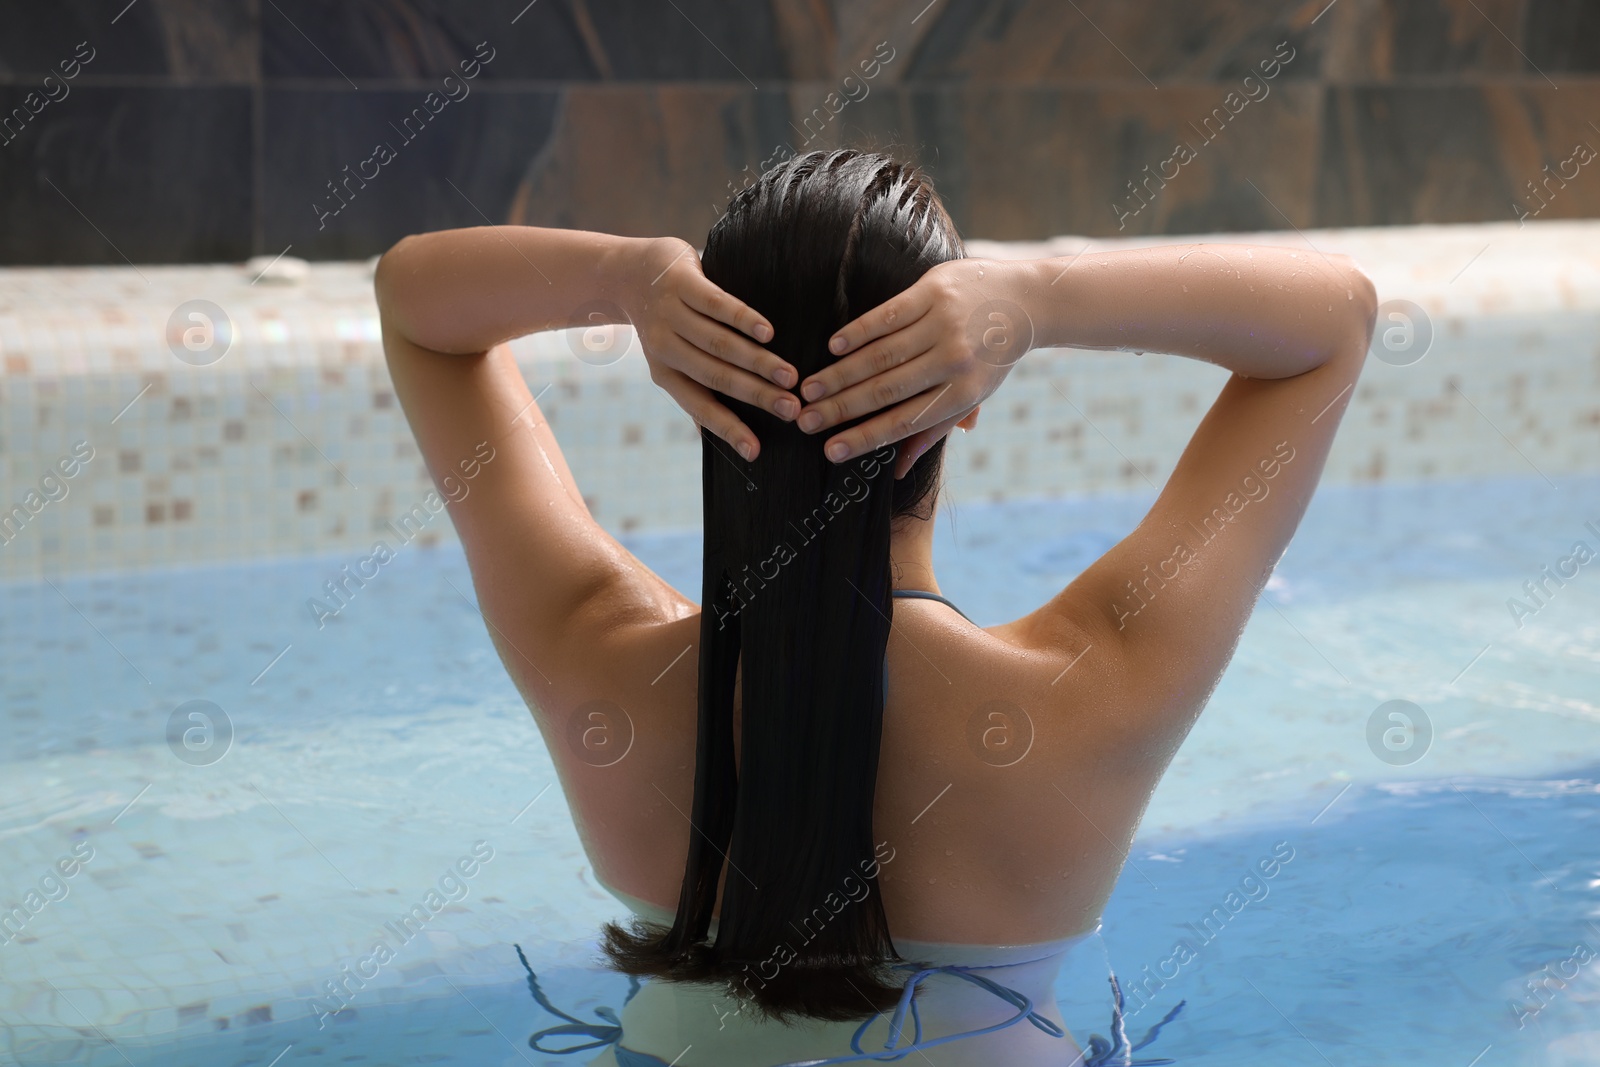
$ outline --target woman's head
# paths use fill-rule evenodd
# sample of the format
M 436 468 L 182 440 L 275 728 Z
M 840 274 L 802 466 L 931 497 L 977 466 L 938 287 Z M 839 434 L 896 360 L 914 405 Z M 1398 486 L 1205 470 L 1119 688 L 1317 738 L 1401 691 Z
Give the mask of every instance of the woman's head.
M 774 339 L 765 346 L 797 369 L 800 382 L 840 358 L 829 352 L 826 342 L 840 327 L 906 289 L 934 265 L 966 255 L 960 237 L 928 179 L 913 167 L 885 155 L 847 150 L 799 155 L 773 168 L 737 196 L 709 233 L 701 263 L 709 280 L 765 315 L 774 327 Z M 824 441 L 860 419 L 811 435 L 757 407 L 718 395 L 755 433 L 762 445 L 819 460 Z M 893 515 L 932 514 L 944 450 L 942 438 L 927 450 L 894 491 Z
M 665 933 L 636 922 L 633 934 L 608 924 L 604 948 L 618 970 L 672 980 L 717 982 L 767 1015 L 857 1019 L 892 1007 L 900 991 L 888 964 L 896 959 L 877 887 L 878 868 L 895 844 L 875 838 L 871 822 L 884 698 L 884 658 L 892 617 L 889 540 L 894 518 L 932 515 L 944 441 L 930 447 L 902 480 L 893 477 L 897 445 L 835 465 L 821 451 L 831 433 L 808 434 L 752 405 L 718 394 L 762 442 L 759 456 L 748 463 L 707 431 L 701 432 L 705 536 L 699 669 L 700 692 L 692 834 L 674 926 Z M 702 264 L 708 279 L 768 318 L 775 332 L 767 347 L 807 377 L 833 361 L 826 342 L 841 326 L 906 289 L 932 266 L 965 255 L 959 236 L 927 180 L 911 167 L 885 156 L 842 149 L 793 157 L 738 194 L 708 236 Z M 735 767 L 732 723 L 733 681 L 742 664 L 742 711 L 739 764 Z M 710 920 L 725 875 L 716 937 L 708 940 Z

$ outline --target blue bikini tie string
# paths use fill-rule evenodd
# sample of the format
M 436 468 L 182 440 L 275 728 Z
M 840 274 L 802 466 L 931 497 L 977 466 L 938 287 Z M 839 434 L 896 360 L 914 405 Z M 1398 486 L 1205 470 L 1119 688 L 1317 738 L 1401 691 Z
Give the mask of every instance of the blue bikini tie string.
M 920 968 L 915 964 L 897 964 L 894 969 L 915 971 L 907 981 L 890 1021 L 888 1038 L 882 1050 L 863 1052 L 860 1042 L 877 1015 L 862 1022 L 851 1039 L 855 1055 L 784 1062 L 773 1067 L 814 1067 L 864 1061 L 890 1062 L 902 1059 L 912 1052 L 1005 1029 L 1026 1019 L 1051 1037 L 1065 1037 L 1066 1031 L 1058 1024 L 1035 1013 L 1030 997 L 974 972 L 1040 962 L 1049 957 L 1017 963 L 967 966 L 947 965 Z M 990 992 L 1019 1009 L 1011 1018 L 990 1026 L 923 1041 L 919 1010 L 914 999 L 917 986 L 929 976 L 942 973 L 959 977 Z M 616 1053 L 629 1055 L 623 1062 L 649 1061 L 620 1044 L 623 1032 L 617 1012 L 605 1006 L 594 1010 L 605 1024 L 585 1022 L 555 1007 L 545 996 L 520 946 L 514 946 L 528 976 L 528 986 L 536 1002 L 548 1012 L 569 1022 L 536 1032 L 529 1040 L 530 1047 L 543 1052 L 566 1055 L 612 1045 Z M 1150 1044 L 1164 1026 L 1179 1014 L 1187 1001 L 1182 1001 L 1149 1029 L 1138 1043 L 1128 1043 L 1123 1016 L 1124 996 L 1114 974 L 1109 978 L 1113 994 L 1112 1039 L 1090 1034 L 1088 1049 L 1067 1067 L 1158 1067 L 1176 1062 L 1171 1059 L 1132 1060 L 1131 1053 Z M 581 1036 L 593 1039 L 589 1043 L 556 1049 L 544 1047 L 539 1041 L 548 1036 Z M 908 1012 L 913 1026 L 912 1044 L 899 1047 Z M 630 987 L 624 1006 L 640 990 L 641 982 L 630 975 Z
M 978 1036 L 1008 1028 L 1026 1019 L 1037 1028 L 1053 1037 L 1064 1037 L 1066 1032 L 1060 1025 L 1035 1013 L 1031 999 L 1019 992 L 973 972 L 1018 966 L 1051 958 L 1043 957 L 1039 960 L 980 966 L 946 965 L 917 969 L 907 981 L 889 1025 L 889 1036 L 882 1050 L 871 1052 L 862 1051 L 861 1040 L 877 1016 L 864 1021 L 852 1037 L 851 1046 L 857 1055 L 788 1062 L 775 1067 L 816 1067 L 868 1060 L 889 1062 L 901 1059 L 909 1054 L 961 1039 Z M 953 975 L 985 989 L 1020 1009 L 1014 1016 L 994 1025 L 923 1041 L 919 1011 L 914 999 L 917 987 L 926 978 L 940 973 Z M 913 1043 L 904 1047 L 899 1047 L 908 1010 L 913 1023 Z M 915 964 L 898 964 L 895 969 L 912 969 Z
M 869 1060 L 886 1062 L 902 1059 L 912 1052 L 932 1048 L 942 1044 L 995 1032 L 1015 1025 L 1025 1019 L 1052 1037 L 1064 1037 L 1066 1032 L 1060 1025 L 1035 1013 L 1030 997 L 972 971 L 1021 966 L 1022 962 L 981 966 L 946 965 L 919 969 L 908 980 L 890 1022 L 889 1037 L 882 1051 L 863 1052 L 860 1041 L 876 1016 L 862 1023 L 850 1042 L 857 1055 L 785 1062 L 774 1067 L 818 1067 Z M 1017 1014 L 1000 1023 L 923 1042 L 918 1008 L 913 998 L 918 983 L 936 973 L 952 974 L 987 990 L 1020 1009 Z M 1137 1044 L 1128 1044 L 1123 1017 L 1124 997 L 1114 974 L 1109 978 L 1113 993 L 1112 1040 L 1091 1034 L 1088 1047 L 1069 1067 L 1158 1067 L 1176 1062 L 1171 1059 L 1133 1060 L 1131 1053 L 1150 1044 L 1165 1024 L 1177 1016 L 1186 1002 L 1181 1002 L 1149 1030 Z M 914 1036 L 912 1045 L 898 1047 L 908 1009 L 912 1019 Z M 896 969 L 910 969 L 915 965 L 901 964 Z
M 1116 977 L 1113 973 L 1109 978 L 1113 994 L 1113 1016 L 1111 1024 L 1112 1039 L 1108 1040 L 1097 1034 L 1091 1034 L 1082 1067 L 1153 1067 L 1175 1063 L 1173 1059 L 1132 1060 L 1131 1053 L 1152 1043 L 1163 1027 L 1180 1013 L 1187 1001 L 1181 1001 L 1147 1031 L 1140 1041 L 1131 1045 L 1127 1042 L 1123 1012 L 1124 996 Z M 1114 1054 L 1121 1058 L 1113 1059 Z M 1076 1063 L 1068 1067 L 1077 1067 Z
M 595 1012 L 607 1025 L 583 1021 L 555 1007 L 544 994 L 533 971 L 519 945 L 513 945 L 528 975 L 527 984 L 534 999 L 540 1006 L 553 1015 L 568 1020 L 567 1024 L 546 1028 L 529 1037 L 529 1046 L 538 1051 L 560 1055 L 567 1055 L 615 1044 L 621 1040 L 622 1028 L 617 1013 L 609 1007 L 596 1007 Z M 539 1041 L 550 1036 L 576 1036 L 593 1038 L 589 1043 L 560 1048 L 545 1048 Z M 624 1005 L 637 993 L 641 985 L 637 977 L 629 976 L 630 989 Z

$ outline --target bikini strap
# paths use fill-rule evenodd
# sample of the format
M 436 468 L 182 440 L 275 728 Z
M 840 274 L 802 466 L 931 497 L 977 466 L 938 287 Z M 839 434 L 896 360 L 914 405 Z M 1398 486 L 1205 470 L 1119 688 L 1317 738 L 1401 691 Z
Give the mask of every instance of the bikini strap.
M 907 982 L 889 1025 L 889 1037 L 881 1051 L 863 1052 L 860 1041 L 876 1015 L 860 1024 L 850 1044 L 856 1055 L 787 1062 L 776 1067 L 820 1067 L 869 1060 L 882 1062 L 898 1060 L 914 1052 L 1008 1028 L 1025 1019 L 1053 1038 L 1065 1037 L 1066 1032 L 1060 1025 L 1035 1013 L 1031 999 L 1019 991 L 972 972 L 1020 965 L 1015 963 L 980 966 L 945 965 L 918 969 Z M 947 973 L 976 984 L 1020 1009 L 1016 1014 L 1000 1023 L 924 1041 L 921 1034 L 920 1015 L 913 997 L 918 984 L 932 974 Z M 1109 978 L 1113 996 L 1112 1040 L 1093 1034 L 1079 1059 L 1083 1067 L 1155 1067 L 1175 1063 L 1171 1058 L 1133 1059 L 1130 1054 L 1152 1043 L 1163 1027 L 1180 1013 L 1185 1002 L 1178 1003 L 1135 1044 L 1127 1039 L 1123 1011 L 1125 1001 L 1121 988 L 1114 974 Z M 899 1046 L 908 1006 L 914 1028 L 912 1044 Z M 898 969 L 916 968 L 917 964 L 899 964 Z
M 964 618 L 969 618 L 953 602 L 940 594 L 928 591 L 908 589 L 892 590 L 892 596 L 897 597 L 935 600 L 945 604 L 958 612 Z
M 869 1060 L 878 1061 L 898 1060 L 914 1051 L 920 1051 L 958 1040 L 979 1036 L 1014 1026 L 1025 1019 L 1052 1037 L 1064 1037 L 1066 1032 L 1060 1025 L 1036 1013 L 1031 999 L 1020 992 L 973 972 L 1019 965 L 1008 963 L 978 966 L 948 965 L 921 967 L 915 964 L 899 964 L 896 969 L 915 969 L 905 985 L 895 1011 L 889 1020 L 889 1036 L 882 1050 L 866 1053 L 861 1046 L 862 1037 L 877 1016 L 864 1020 L 852 1038 L 851 1045 L 856 1055 L 786 1062 L 777 1067 L 817 1067 Z M 1019 1009 L 1016 1014 L 1000 1023 L 924 1041 L 922 1036 L 919 1011 L 914 999 L 917 987 L 926 978 L 941 973 L 959 977 L 990 992 Z M 900 1045 L 908 1011 L 913 1025 L 913 1041 L 908 1045 Z

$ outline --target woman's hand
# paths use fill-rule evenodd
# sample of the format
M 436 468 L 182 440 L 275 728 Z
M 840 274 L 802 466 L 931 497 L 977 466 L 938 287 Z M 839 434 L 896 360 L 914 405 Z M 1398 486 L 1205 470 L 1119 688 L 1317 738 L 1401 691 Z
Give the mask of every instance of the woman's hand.
M 625 290 L 623 309 L 637 330 L 652 380 L 667 392 L 697 423 L 734 447 L 748 461 L 759 453 L 759 442 L 751 430 L 712 394 L 718 391 L 764 409 L 785 420 L 795 419 L 801 404 L 789 391 L 798 378 L 794 367 L 749 339 L 765 343 L 772 338 L 772 324 L 748 306 L 706 279 L 694 248 L 679 238 L 660 238 L 651 242 Z
M 1022 303 L 1027 275 L 1020 262 L 960 258 L 931 268 L 911 287 L 843 327 L 830 342 L 830 350 L 845 357 L 801 383 L 801 392 L 808 402 L 797 420 L 801 430 L 812 434 L 882 408 L 880 414 L 832 438 L 824 450 L 837 463 L 903 440 L 894 475 L 901 478 L 919 456 L 995 391 L 1034 340 L 1032 322 Z

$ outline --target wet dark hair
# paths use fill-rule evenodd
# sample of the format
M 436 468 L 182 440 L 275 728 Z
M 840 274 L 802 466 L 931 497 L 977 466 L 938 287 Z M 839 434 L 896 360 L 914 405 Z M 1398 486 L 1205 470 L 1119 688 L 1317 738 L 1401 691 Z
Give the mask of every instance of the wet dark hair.
M 768 1018 L 861 1019 L 893 1008 L 904 982 L 893 980 L 894 949 L 877 885 L 879 864 L 893 860 L 893 842 L 874 843 L 872 817 L 884 704 L 884 657 L 893 615 L 889 550 L 891 522 L 902 515 L 931 516 L 942 466 L 942 437 L 897 481 L 893 476 L 898 444 L 834 465 L 821 450 L 835 430 L 810 435 L 761 409 L 718 394 L 758 437 L 762 449 L 752 463 L 702 429 L 704 541 L 697 750 L 690 844 L 676 916 L 670 931 L 635 919 L 631 932 L 607 923 L 601 947 L 615 968 L 631 975 L 717 984 Z M 906 289 L 934 265 L 966 255 L 960 237 L 925 175 L 880 153 L 839 150 L 793 156 L 737 195 L 709 234 L 702 262 L 706 277 L 766 316 L 775 329 L 767 348 L 797 368 L 801 380 L 835 360 L 826 343 L 841 326 Z M 733 738 L 733 685 L 743 652 L 740 760 L 736 771 Z M 726 878 L 715 940 L 707 940 L 720 880 Z

